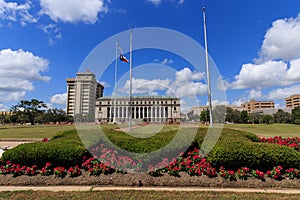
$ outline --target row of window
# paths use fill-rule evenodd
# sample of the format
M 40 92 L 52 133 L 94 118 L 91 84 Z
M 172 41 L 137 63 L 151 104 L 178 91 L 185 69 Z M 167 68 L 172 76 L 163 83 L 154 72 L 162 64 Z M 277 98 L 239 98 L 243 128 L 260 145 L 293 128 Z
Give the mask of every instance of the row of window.
M 143 105 L 148 104 L 154 105 L 156 104 L 164 104 L 164 101 L 161 101 L 161 103 L 158 102 L 160 101 L 142 101 L 138 102 L 137 100 L 137 102 L 133 101 L 132 104 L 132 105 L 139 104 Z M 117 101 L 116 104 L 119 105 L 127 105 L 130 103 L 127 101 Z M 114 102 L 114 101 L 109 102 L 109 100 L 107 103 L 108 105 L 112 104 L 113 106 Z M 165 101 L 165 104 L 168 104 L 168 101 Z M 102 105 L 102 102 L 99 102 L 99 105 Z M 176 104 L 176 101 L 174 101 L 174 104 Z

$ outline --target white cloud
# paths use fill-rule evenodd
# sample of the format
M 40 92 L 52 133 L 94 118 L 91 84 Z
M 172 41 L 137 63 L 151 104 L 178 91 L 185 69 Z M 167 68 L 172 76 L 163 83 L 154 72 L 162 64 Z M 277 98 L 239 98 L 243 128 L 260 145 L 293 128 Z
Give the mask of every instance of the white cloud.
M 173 87 L 173 86 L 171 87 L 175 93 L 176 96 L 181 97 L 188 97 L 193 98 L 197 96 L 197 95 L 202 96 L 206 94 L 207 94 L 207 85 L 204 84 L 200 82 L 186 82 L 186 83 L 179 86 Z M 170 91 L 167 92 L 170 93 Z
M 65 94 L 57 94 L 53 95 L 50 99 L 50 103 L 53 104 L 65 105 L 66 103 L 67 97 L 67 93 L 63 93 Z
M 8 107 L 3 104 L 0 104 L 0 111 L 8 111 Z
M 166 58 L 160 63 L 164 65 L 168 64 L 172 64 L 173 62 L 173 60 L 172 59 L 168 59 Z
M 55 24 L 52 23 L 47 25 L 42 25 L 38 27 L 48 36 L 49 44 L 51 46 L 52 46 L 57 42 L 55 41 L 62 38 L 61 29 L 62 28 L 60 28 Z
M 171 59 L 166 58 L 161 61 L 158 59 L 156 59 L 152 62 L 163 64 L 163 65 L 172 64 L 174 61 Z
M 293 85 L 293 86 L 282 88 L 280 88 L 270 91 L 268 95 L 267 94 L 267 99 L 272 100 L 281 100 L 294 94 L 299 94 L 300 92 L 300 85 Z
M 162 0 L 148 0 L 148 2 L 149 2 L 156 6 L 160 5 L 162 2 Z M 175 0 L 168 0 L 171 2 L 178 2 L 178 4 L 183 4 L 184 2 L 184 0 L 177 0 L 179 1 Z
M 239 74 L 235 76 L 235 81 L 232 82 L 229 86 L 229 88 L 234 89 L 241 89 L 257 87 L 266 87 L 276 85 L 282 85 L 284 80 L 284 74 L 286 73 L 287 67 L 286 63 L 282 61 L 267 61 L 267 62 L 260 64 L 253 64 L 249 63 L 243 65 L 241 70 Z
M 232 105 L 241 106 L 241 104 L 245 103 L 247 101 L 241 100 L 243 99 L 239 99 L 234 101 L 230 104 Z
M 261 58 L 265 60 L 265 59 L 269 60 L 274 59 L 290 60 L 300 58 L 300 42 L 299 38 L 300 32 L 300 13 L 297 18 L 284 19 L 280 19 L 273 22 L 272 26 L 267 32 L 264 39 L 260 54 L 261 54 Z
M 15 22 L 20 21 L 21 25 L 26 25 L 26 23 L 33 23 L 37 22 L 37 19 L 32 16 L 29 12 L 29 11 L 31 8 L 31 3 L 32 2 L 28 1 L 24 4 L 19 4 L 16 2 L 7 2 L 3 0 L 0 0 L 0 19 L 7 20 Z
M 104 0 L 62 0 L 64 1 L 58 0 L 40 0 L 41 10 L 41 14 L 45 14 L 49 16 L 50 18 L 56 22 L 60 21 L 65 22 L 69 22 L 73 23 L 78 22 L 83 22 L 89 24 L 93 24 L 97 22 L 98 20 L 98 14 L 102 12 L 103 13 L 104 13 L 108 12 L 108 8 L 104 4 Z
M 154 5 L 157 6 L 160 4 L 161 4 L 161 0 L 147 0 L 150 2 Z
M 229 102 L 227 101 L 213 100 L 212 101 L 212 106 L 223 105 L 229 105 Z M 208 105 L 208 101 L 207 104 L 205 105 Z
M 199 81 L 203 79 L 205 74 L 201 72 L 195 72 L 197 71 L 192 72 L 189 68 L 185 67 L 185 68 L 181 70 L 176 72 L 176 79 L 174 83 L 176 86 L 180 85 L 184 85 L 188 82 Z
M 34 90 L 33 81 L 49 81 L 51 77 L 43 76 L 39 73 L 46 71 L 49 64 L 47 60 L 43 58 L 34 55 L 30 52 L 21 49 L 16 51 L 9 49 L 0 50 L 0 101 L 18 101 L 26 95 L 26 92 Z
M 145 94 L 150 95 L 148 94 L 157 95 L 158 93 L 154 91 L 161 91 L 169 89 L 170 81 L 169 79 L 164 80 L 158 79 L 146 80 L 148 79 L 140 79 L 132 78 L 132 90 L 133 94 Z M 130 82 L 128 81 L 126 81 L 125 85 L 121 88 L 118 90 L 125 93 L 127 93 L 129 92 L 130 85 Z
M 290 63 L 290 67 L 287 71 L 285 76 L 285 80 L 287 84 L 291 84 L 296 83 L 300 81 L 300 57 L 299 59 L 291 60 Z
M 262 97 L 263 97 L 262 91 L 254 89 L 251 89 L 249 92 L 249 99 L 258 99 Z
M 105 87 L 103 88 L 107 88 L 111 87 L 110 84 L 104 81 L 100 81 L 102 82 L 98 82 L 103 86 Z

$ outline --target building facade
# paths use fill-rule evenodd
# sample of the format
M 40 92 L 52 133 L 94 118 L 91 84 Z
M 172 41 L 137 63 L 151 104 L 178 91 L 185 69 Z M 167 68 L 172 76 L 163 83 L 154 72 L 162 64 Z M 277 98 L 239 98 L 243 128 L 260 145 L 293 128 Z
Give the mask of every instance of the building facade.
M 95 114 L 95 105 L 96 99 L 102 97 L 104 88 L 101 84 L 97 82 L 94 74 L 88 71 L 86 72 L 80 72 L 76 73 L 76 78 L 68 78 L 66 79 L 67 85 L 67 99 L 66 106 L 67 114 L 71 116 L 74 116 L 78 114 L 81 115 Z
M 285 98 L 286 103 L 286 107 L 288 108 L 292 108 L 293 109 L 299 106 L 300 106 L 300 94 L 297 94 L 293 95 L 289 97 Z
M 0 115 L 5 115 L 3 116 L 11 115 L 13 113 L 10 111 L 0 111 Z
M 96 122 L 103 123 L 114 123 L 112 122 L 121 123 L 128 123 L 130 114 L 131 114 L 132 120 L 136 123 L 148 122 L 169 123 L 175 123 L 180 122 L 180 99 L 175 97 L 159 96 L 142 96 L 138 97 L 132 97 L 130 106 L 128 97 L 119 97 L 115 99 L 111 97 L 103 97 L 96 100 L 96 110 L 95 114 Z M 131 107 L 131 113 L 129 112 Z
M 260 110 L 265 109 L 274 108 L 274 101 L 261 101 L 249 100 L 251 101 L 241 104 L 242 107 L 246 109 L 249 114 L 253 113 L 254 112 L 258 112 Z

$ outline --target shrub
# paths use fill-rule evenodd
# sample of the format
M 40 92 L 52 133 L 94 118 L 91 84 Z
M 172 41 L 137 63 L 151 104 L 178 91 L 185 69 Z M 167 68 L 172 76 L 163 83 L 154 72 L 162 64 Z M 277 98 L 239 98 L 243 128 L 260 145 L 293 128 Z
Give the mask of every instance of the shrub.
M 7 151 L 3 155 L 3 160 L 9 160 L 13 163 L 17 163 L 24 166 L 31 166 L 35 164 L 39 168 L 44 167 L 47 162 L 49 162 L 56 166 L 61 166 L 70 167 L 76 165 L 80 165 L 82 161 L 82 157 L 88 153 L 78 137 L 75 130 L 71 131 L 67 131 L 61 134 L 60 133 L 61 137 L 56 137 L 47 142 L 39 142 L 23 144 L 19 145 L 16 147 Z
M 288 147 L 271 144 L 259 143 L 250 141 L 246 136 L 242 137 L 243 134 L 239 133 L 241 131 L 229 130 L 231 131 L 225 129 L 220 139 L 216 145 L 208 155 L 207 158 L 210 163 L 215 167 L 219 167 L 223 166 L 228 169 L 237 169 L 241 167 L 246 166 L 250 168 L 257 169 L 265 171 L 269 169 L 274 166 L 282 166 L 283 168 L 287 168 L 292 167 L 299 168 L 300 164 L 300 153 Z

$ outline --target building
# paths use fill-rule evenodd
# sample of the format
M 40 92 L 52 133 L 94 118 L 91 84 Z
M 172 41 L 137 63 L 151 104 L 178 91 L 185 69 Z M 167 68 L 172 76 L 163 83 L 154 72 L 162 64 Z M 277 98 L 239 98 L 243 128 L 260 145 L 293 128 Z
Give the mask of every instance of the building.
M 272 115 L 276 114 L 279 110 L 281 110 L 290 114 L 292 114 L 292 108 L 264 108 L 262 109 L 258 109 L 254 111 L 252 111 L 252 114 L 257 113 L 255 114 L 268 115 Z
M 0 115 L 2 115 L 6 116 L 7 115 L 11 115 L 13 113 L 10 111 L 0 111 Z
M 300 94 L 297 94 L 293 95 L 289 97 L 285 98 L 286 103 L 286 107 L 288 108 L 292 108 L 293 109 L 299 106 L 300 106 Z
M 196 116 L 196 115 L 200 116 L 202 111 L 204 111 L 210 108 L 207 106 L 194 106 L 192 107 L 191 107 L 188 113 L 189 114 Z
M 101 84 L 97 82 L 94 74 L 88 71 L 86 72 L 80 72 L 76 73 L 76 78 L 68 78 L 66 79 L 67 85 L 67 99 L 66 106 L 67 114 L 73 116 L 77 114 L 82 115 L 87 115 L 92 113 L 94 116 L 95 110 L 95 105 L 96 99 L 102 97 L 104 88 Z
M 131 100 L 131 110 L 132 120 L 136 123 L 147 122 L 170 123 L 175 123 L 180 122 L 180 99 L 176 97 L 162 96 L 133 96 Z M 104 123 L 110 123 L 114 122 L 121 123 L 129 123 L 130 110 L 129 99 L 128 97 L 118 97 L 115 102 L 112 97 L 103 97 L 96 100 L 96 112 L 95 117 L 97 122 Z
M 254 112 L 258 112 L 260 110 L 270 108 L 274 108 L 274 101 L 261 101 L 249 100 L 251 101 L 241 104 L 242 107 L 246 109 L 249 114 L 253 113 Z

